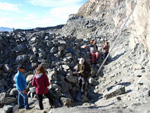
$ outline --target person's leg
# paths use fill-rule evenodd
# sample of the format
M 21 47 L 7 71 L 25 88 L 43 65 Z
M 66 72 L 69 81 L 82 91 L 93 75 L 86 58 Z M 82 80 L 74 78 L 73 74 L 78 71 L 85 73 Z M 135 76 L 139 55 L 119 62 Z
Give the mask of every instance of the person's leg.
M 105 59 L 108 53 L 104 53 L 104 59 Z
M 50 95 L 49 91 L 47 94 L 44 95 L 49 99 L 49 104 L 52 106 L 50 107 L 54 107 L 54 102 Z
M 43 99 L 43 95 L 36 94 L 38 95 L 39 102 L 39 106 L 42 111 L 43 109 L 43 105 L 42 101 Z
M 95 53 L 91 52 L 91 59 L 93 65 L 95 62 Z
M 27 94 L 23 94 L 23 92 L 19 90 L 18 92 L 20 95 L 20 97 L 21 95 L 24 100 L 24 106 L 27 110 L 29 107 L 28 102 L 28 98 Z M 21 100 L 20 101 L 21 103 Z
M 99 56 L 99 52 L 98 51 L 94 54 L 96 55 L 96 60 L 98 60 Z
M 18 90 L 18 107 L 22 107 L 23 105 L 23 98 Z
M 103 53 L 103 61 L 106 57 L 106 53 Z
M 85 82 L 83 77 L 82 76 L 82 81 L 81 92 L 83 93 L 85 89 Z
M 82 83 L 81 76 L 79 76 L 78 80 L 79 86 L 80 91 L 81 89 Z

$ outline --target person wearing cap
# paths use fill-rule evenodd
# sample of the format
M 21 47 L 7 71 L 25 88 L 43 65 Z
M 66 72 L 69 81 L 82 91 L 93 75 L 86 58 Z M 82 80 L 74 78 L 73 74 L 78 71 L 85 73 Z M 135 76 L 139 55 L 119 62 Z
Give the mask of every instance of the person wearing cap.
M 81 92 L 83 93 L 85 89 L 85 87 L 87 80 L 88 79 L 90 75 L 91 69 L 90 65 L 88 64 L 84 58 L 80 58 L 79 61 L 77 68 L 76 73 L 78 73 L 79 77 L 78 79 Z
M 23 73 L 25 69 L 25 67 L 21 66 L 20 66 L 16 69 L 18 69 L 18 71 L 15 76 L 16 90 L 17 88 L 18 94 L 18 106 L 19 110 L 21 108 L 31 109 L 30 108 L 28 104 L 28 98 L 26 90 L 27 84 L 25 77 L 23 74 Z
M 48 78 L 46 74 L 45 68 L 41 65 L 40 64 L 37 68 L 36 73 L 34 76 L 33 80 L 32 81 L 32 86 L 35 86 L 36 88 L 36 93 L 38 97 L 39 101 L 39 106 L 42 111 L 43 109 L 43 103 L 42 105 L 43 95 L 45 95 L 49 100 L 49 102 L 51 106 L 51 108 L 54 108 L 55 107 L 54 102 L 50 95 L 48 88 L 48 87 L 50 84 Z

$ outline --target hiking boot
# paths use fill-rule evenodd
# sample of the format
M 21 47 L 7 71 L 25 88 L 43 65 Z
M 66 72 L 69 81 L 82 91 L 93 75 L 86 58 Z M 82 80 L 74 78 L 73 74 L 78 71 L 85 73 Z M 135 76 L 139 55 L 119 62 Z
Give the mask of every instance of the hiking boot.
M 24 105 L 20 106 L 17 108 L 20 109 L 24 108 Z
M 32 109 L 33 108 L 29 107 L 27 108 L 25 109 L 28 110 Z

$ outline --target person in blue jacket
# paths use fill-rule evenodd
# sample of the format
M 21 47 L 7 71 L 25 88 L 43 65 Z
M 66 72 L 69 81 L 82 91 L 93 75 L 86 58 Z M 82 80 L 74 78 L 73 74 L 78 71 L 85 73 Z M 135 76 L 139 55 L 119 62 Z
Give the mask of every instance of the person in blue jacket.
M 15 76 L 16 90 L 17 88 L 18 94 L 18 106 L 19 110 L 21 108 L 31 109 L 30 108 L 28 104 L 28 98 L 26 90 L 27 84 L 25 77 L 22 73 L 24 72 L 25 68 L 26 67 L 20 66 L 16 69 L 18 69 L 18 71 Z

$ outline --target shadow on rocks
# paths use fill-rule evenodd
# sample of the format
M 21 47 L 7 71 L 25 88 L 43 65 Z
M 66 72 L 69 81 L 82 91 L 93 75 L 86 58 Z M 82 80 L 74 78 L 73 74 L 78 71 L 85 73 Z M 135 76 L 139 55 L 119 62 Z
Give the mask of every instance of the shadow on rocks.
M 91 106 L 87 108 L 94 109 L 103 108 L 116 104 L 113 102 L 109 104 L 104 106 Z
M 125 82 L 117 84 L 118 85 L 122 85 L 126 87 L 132 84 L 129 82 Z M 116 85 L 113 85 L 107 88 L 108 91 L 112 89 L 112 88 L 116 86 Z
M 109 60 L 111 62 L 117 60 L 118 58 L 126 53 L 126 51 L 122 53 L 118 55 L 117 55 Z

